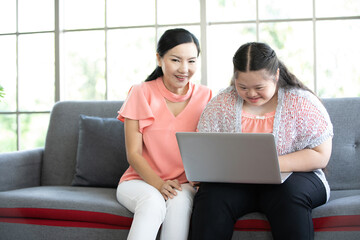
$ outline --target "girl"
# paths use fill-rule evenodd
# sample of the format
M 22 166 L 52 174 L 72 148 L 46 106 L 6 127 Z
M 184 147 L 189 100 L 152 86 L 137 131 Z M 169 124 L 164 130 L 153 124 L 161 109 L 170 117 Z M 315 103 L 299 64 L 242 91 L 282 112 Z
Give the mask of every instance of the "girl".
M 125 102 L 119 112 L 118 119 L 124 121 L 127 158 L 130 166 L 121 178 L 117 190 L 117 200 L 132 212 L 134 216 L 128 239 L 149 240 L 155 239 L 161 224 L 161 239 L 187 239 L 193 199 L 195 191 L 186 178 L 175 135 L 176 131 L 195 131 L 201 113 L 212 96 L 210 89 L 206 87 L 194 84 L 190 81 L 196 70 L 198 56 L 200 52 L 199 43 L 196 37 L 185 29 L 172 29 L 165 32 L 159 40 L 156 54 L 158 66 L 144 83 L 133 86 Z
M 328 200 L 330 192 L 329 187 L 322 169 L 326 167 L 330 157 L 332 144 L 332 125 L 328 114 L 318 98 L 293 75 L 277 57 L 275 52 L 267 44 L 254 42 L 242 45 L 235 54 L 233 59 L 234 73 L 231 86 L 218 94 L 208 105 L 201 116 L 198 127 L 200 132 L 265 132 L 274 134 L 276 141 L 281 172 L 294 172 L 282 185 L 262 184 L 201 183 L 198 191 L 195 197 L 191 233 L 192 239 L 231 239 L 235 222 L 242 216 L 251 212 L 261 212 L 265 214 L 269 221 L 274 239 L 313 239 L 312 209 L 323 204 Z

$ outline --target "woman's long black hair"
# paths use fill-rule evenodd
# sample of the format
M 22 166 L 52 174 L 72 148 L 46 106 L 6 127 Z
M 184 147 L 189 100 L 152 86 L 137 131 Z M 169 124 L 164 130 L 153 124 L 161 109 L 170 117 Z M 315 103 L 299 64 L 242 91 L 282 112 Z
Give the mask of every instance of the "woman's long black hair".
M 196 56 L 199 56 L 200 52 L 200 45 L 198 39 L 191 33 L 187 30 L 180 28 L 174 28 L 176 29 L 171 29 L 166 31 L 161 37 L 157 45 L 157 52 L 161 58 L 171 49 L 177 46 L 178 45 L 185 43 L 189 43 L 193 42 L 196 46 L 198 51 L 198 55 Z M 149 75 L 145 81 L 151 81 L 156 79 L 159 77 L 163 76 L 163 72 L 161 68 L 162 67 L 157 66 L 155 70 Z

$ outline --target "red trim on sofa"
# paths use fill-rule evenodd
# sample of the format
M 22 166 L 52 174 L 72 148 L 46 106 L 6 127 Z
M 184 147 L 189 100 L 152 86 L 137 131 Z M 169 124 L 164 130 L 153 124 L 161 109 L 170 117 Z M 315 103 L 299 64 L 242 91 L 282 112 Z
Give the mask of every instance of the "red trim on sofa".
M 343 215 L 345 216 L 340 216 L 322 217 L 313 219 L 314 229 L 316 231 L 360 231 L 360 215 Z M 246 220 L 238 220 L 235 225 L 235 231 L 270 231 L 271 228 L 269 222 L 266 220 L 261 220 L 250 219 Z
M 270 225 L 268 221 L 266 220 L 248 219 L 246 220 L 239 220 L 235 223 L 234 230 L 237 231 L 270 231 Z
M 110 229 L 129 229 L 132 222 L 132 217 L 125 217 L 107 213 L 63 209 L 23 208 L 0 208 L 0 222 L 26 224 L 69 227 L 105 228 Z M 313 219 L 315 231 L 360 231 L 360 215 L 346 215 L 344 216 L 335 216 L 315 218 Z M 270 231 L 270 226 L 268 220 L 252 219 L 245 220 L 238 220 L 234 227 L 234 231 Z
M 0 208 L 0 222 L 8 222 L 29 224 L 46 225 L 56 226 L 81 227 L 108 228 L 125 229 L 129 229 L 132 222 L 132 218 L 115 215 L 113 214 L 96 212 L 75 210 L 61 209 L 28 208 Z
M 314 227 L 315 231 L 360 231 L 360 216 L 358 215 L 346 215 L 342 216 L 337 216 L 325 217 L 317 218 L 313 219 Z
M 72 227 L 91 228 L 112 229 L 130 229 L 130 226 L 119 226 L 103 224 L 98 223 L 84 222 L 73 221 L 59 220 L 39 219 L 21 218 L 1 218 L 0 216 L 0 222 L 11 223 L 22 224 L 26 224 L 39 225 L 46 226 L 67 227 Z

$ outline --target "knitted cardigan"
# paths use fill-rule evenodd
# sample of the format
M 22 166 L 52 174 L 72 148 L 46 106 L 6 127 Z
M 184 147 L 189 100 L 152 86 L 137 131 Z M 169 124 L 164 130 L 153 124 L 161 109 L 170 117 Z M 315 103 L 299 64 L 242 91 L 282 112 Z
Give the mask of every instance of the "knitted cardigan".
M 333 127 L 329 116 L 325 108 L 321 102 L 315 95 L 308 91 L 296 88 L 280 88 L 278 91 L 278 104 L 276 110 L 273 129 L 277 150 L 279 156 L 308 148 L 313 148 L 319 145 L 329 138 L 333 136 Z M 198 124 L 198 128 L 199 132 L 241 132 L 241 115 L 243 103 L 243 99 L 238 95 L 234 87 L 230 86 L 222 91 L 211 100 L 203 111 Z M 330 196 L 330 189 L 324 173 L 320 168 L 314 171 L 324 184 L 327 191 L 327 200 Z

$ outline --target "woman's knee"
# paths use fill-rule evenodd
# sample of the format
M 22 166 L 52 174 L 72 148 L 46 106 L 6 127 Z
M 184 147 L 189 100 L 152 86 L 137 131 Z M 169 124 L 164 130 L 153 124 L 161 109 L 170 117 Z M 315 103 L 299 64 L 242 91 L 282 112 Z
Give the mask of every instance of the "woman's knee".
M 128 182 L 124 182 L 119 185 L 117 191 L 117 197 L 118 201 L 135 214 L 138 215 L 150 215 L 157 216 L 162 222 L 165 217 L 166 211 L 165 199 L 164 199 L 159 191 L 153 187 L 142 181 L 137 180 L 133 180 Z
M 315 206 L 318 206 L 326 201 L 326 192 L 325 188 L 322 183 L 315 174 L 309 173 L 295 173 L 284 183 L 276 187 L 276 191 L 270 191 L 271 197 L 266 197 L 267 201 L 273 197 L 277 203 L 283 207 L 287 205 L 292 205 L 292 204 L 303 207 L 307 209 L 311 209 Z
M 176 196 L 166 201 L 166 218 L 173 218 L 174 214 L 177 218 L 189 219 L 191 215 L 193 207 L 193 198 L 195 194 L 195 189 L 193 189 L 190 185 L 190 187 L 182 185 L 182 190 L 180 191 L 176 191 L 178 192 Z
M 173 198 L 166 201 L 167 207 L 174 205 L 175 206 L 188 206 L 191 208 L 192 208 L 193 202 L 194 197 L 196 192 L 194 188 L 189 184 L 183 184 L 181 185 L 182 189 L 181 191 L 175 190 L 177 191 L 177 195 Z
M 163 198 L 160 193 L 160 197 L 156 194 L 147 194 L 143 196 L 142 197 L 137 203 L 134 211 L 136 216 L 140 216 L 144 217 L 146 216 L 150 217 L 155 221 L 163 222 L 165 218 L 166 214 L 166 206 L 164 198 Z
M 166 209 L 165 200 L 161 194 L 155 188 L 154 190 L 156 191 L 149 192 L 145 192 L 137 201 L 137 208 L 148 208 L 161 211 L 162 212 L 166 212 Z

